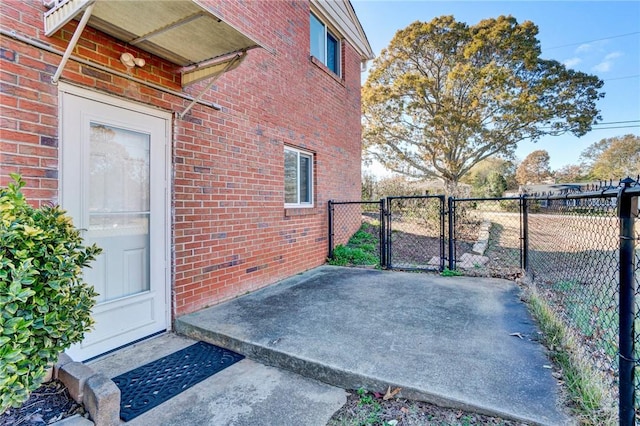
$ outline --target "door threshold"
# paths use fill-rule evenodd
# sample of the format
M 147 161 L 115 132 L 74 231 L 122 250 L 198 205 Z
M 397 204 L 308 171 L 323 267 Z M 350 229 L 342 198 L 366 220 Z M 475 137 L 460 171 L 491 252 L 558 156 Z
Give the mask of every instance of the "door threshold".
M 102 359 L 116 352 L 144 341 L 150 340 L 157 337 L 167 334 L 169 331 L 165 329 L 154 333 L 150 335 L 135 340 L 126 344 L 110 350 L 101 354 L 95 356 L 83 361 L 84 364 L 88 364 Z

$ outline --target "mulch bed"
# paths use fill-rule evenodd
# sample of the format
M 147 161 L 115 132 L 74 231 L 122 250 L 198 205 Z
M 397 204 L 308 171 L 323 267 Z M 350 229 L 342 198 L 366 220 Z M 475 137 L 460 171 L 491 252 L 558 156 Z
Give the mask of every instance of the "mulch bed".
M 83 406 L 77 403 L 71 398 L 67 389 L 59 380 L 53 380 L 42 385 L 31 394 L 29 399 L 19 408 L 10 408 L 0 415 L 0 425 L 26 426 L 24 425 L 35 426 L 48 425 L 65 418 L 78 414 L 84 416 L 86 412 Z

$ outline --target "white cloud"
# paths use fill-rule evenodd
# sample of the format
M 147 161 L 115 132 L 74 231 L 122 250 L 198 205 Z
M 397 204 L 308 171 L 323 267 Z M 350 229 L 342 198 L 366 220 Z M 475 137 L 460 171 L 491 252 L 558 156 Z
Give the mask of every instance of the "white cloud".
M 599 40 L 591 42 L 581 44 L 575 49 L 574 53 L 577 55 L 591 52 L 603 52 L 606 47 L 608 43 L 608 40 Z
M 606 55 L 602 61 L 593 67 L 592 66 L 592 71 L 599 73 L 607 72 L 611 70 L 614 64 L 615 59 L 622 56 L 622 52 L 616 51 L 617 52 L 612 52 Z
M 618 51 L 607 54 L 605 57 L 605 60 L 610 60 L 623 56 L 623 53 Z
M 601 73 L 608 72 L 611 68 L 612 65 L 610 61 L 604 61 L 592 67 L 592 71 L 596 72 L 597 73 Z
M 593 46 L 591 44 L 587 43 L 586 44 L 582 44 L 578 46 L 575 50 L 575 53 L 585 53 L 591 50 L 592 50 Z
M 581 63 L 582 61 L 582 59 L 577 57 L 572 57 L 574 58 L 570 58 L 563 61 L 563 64 L 568 68 L 572 68 Z

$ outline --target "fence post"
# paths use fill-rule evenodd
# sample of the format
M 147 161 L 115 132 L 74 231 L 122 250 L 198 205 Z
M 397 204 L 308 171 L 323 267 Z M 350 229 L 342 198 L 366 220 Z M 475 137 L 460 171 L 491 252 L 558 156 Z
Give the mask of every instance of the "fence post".
M 393 269 L 392 260 L 392 213 L 393 197 L 386 197 L 386 212 L 385 218 L 387 222 L 386 227 L 386 233 L 387 231 L 386 240 L 386 265 L 388 269 Z
M 522 193 L 521 198 L 521 267 L 525 272 L 525 274 L 529 272 L 529 244 L 528 213 L 528 208 L 527 195 Z
M 444 269 L 445 265 L 445 220 L 446 216 L 445 207 L 445 196 L 441 194 L 438 198 L 440 210 L 440 256 L 439 269 L 441 273 Z
M 619 317 L 619 372 L 620 376 L 619 401 L 619 417 L 620 425 L 635 425 L 635 412 L 634 407 L 635 397 L 634 374 L 635 361 L 634 356 L 634 254 L 635 247 L 633 231 L 634 223 L 634 218 L 632 210 L 633 198 L 630 194 L 625 194 L 625 190 L 634 182 L 630 177 L 621 181 L 622 186 L 618 195 L 618 212 L 620 224 L 619 277 L 619 304 L 620 308 Z
M 328 200 L 328 228 L 329 226 L 328 233 L 328 256 L 330 259 L 333 258 L 333 245 L 334 235 L 333 210 L 334 212 L 333 200 Z
M 455 268 L 455 261 L 454 256 L 455 249 L 454 226 L 454 222 L 455 218 L 453 197 L 449 196 L 448 199 L 448 217 L 449 221 L 448 226 L 449 236 L 448 240 L 449 244 L 448 251 L 448 269 L 453 271 Z
M 380 265 L 382 268 L 386 268 L 386 237 L 385 214 L 385 202 L 384 198 L 380 199 L 379 212 L 380 227 L 379 238 L 380 240 L 379 245 L 380 261 Z

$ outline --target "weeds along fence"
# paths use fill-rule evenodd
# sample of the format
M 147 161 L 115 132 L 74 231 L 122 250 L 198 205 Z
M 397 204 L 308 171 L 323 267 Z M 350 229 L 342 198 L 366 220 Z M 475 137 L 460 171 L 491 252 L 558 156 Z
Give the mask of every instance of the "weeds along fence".
M 605 381 L 603 388 L 611 389 L 618 404 L 620 424 L 631 425 L 640 413 L 640 264 L 640 218 L 638 214 L 640 181 L 626 178 L 617 185 L 607 185 L 593 191 L 540 196 L 532 195 L 502 198 L 447 198 L 443 196 L 391 197 L 379 201 L 329 202 L 329 256 L 334 264 L 368 264 L 390 269 L 429 270 L 455 270 L 465 275 L 498 277 L 512 279 L 526 275 L 528 285 L 534 286 L 538 293 L 573 332 L 585 358 Z
M 332 263 L 338 265 L 352 265 L 385 266 L 386 260 L 384 244 L 386 232 L 384 228 L 384 200 L 378 201 L 329 201 L 329 258 L 333 259 Z

